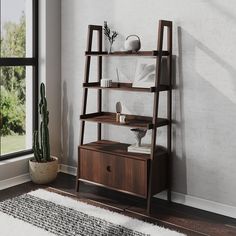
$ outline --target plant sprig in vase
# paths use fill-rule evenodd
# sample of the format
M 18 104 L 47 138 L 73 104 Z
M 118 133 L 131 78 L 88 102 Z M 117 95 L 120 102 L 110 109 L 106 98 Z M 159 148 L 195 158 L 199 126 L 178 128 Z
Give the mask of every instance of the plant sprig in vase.
M 109 53 L 113 52 L 112 51 L 112 46 L 115 40 L 115 39 L 118 35 L 119 34 L 115 31 L 111 31 L 111 30 L 108 25 L 106 21 L 104 23 L 104 29 L 103 27 L 104 31 L 104 34 L 108 40 L 110 45 L 109 46 Z

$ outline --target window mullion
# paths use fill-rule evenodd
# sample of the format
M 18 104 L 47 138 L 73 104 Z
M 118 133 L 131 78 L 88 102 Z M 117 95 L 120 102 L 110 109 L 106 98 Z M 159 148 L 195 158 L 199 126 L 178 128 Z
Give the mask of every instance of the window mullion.
M 36 58 L 0 58 L 0 66 L 35 66 L 37 65 L 37 61 Z

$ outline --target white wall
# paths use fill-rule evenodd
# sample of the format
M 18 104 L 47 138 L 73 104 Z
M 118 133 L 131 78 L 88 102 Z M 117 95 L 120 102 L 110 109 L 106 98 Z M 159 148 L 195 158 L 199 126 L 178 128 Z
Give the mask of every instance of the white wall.
M 40 37 L 39 46 L 40 50 L 39 55 L 39 80 L 45 83 L 46 87 L 46 95 L 48 104 L 49 116 L 49 129 L 51 154 L 60 158 L 61 154 L 61 2 L 57 0 L 49 0 L 51 1 L 41 0 L 40 3 L 40 28 L 39 33 Z
M 173 133 L 174 164 L 173 169 L 173 187 L 174 191 L 225 204 L 236 206 L 236 174 L 235 170 L 236 162 L 236 147 L 235 143 L 236 137 L 235 129 L 236 123 L 236 54 L 232 52 L 236 51 L 236 2 L 232 0 L 225 1 L 213 0 L 190 1 L 186 0 L 128 0 L 104 0 L 100 1 L 92 0 L 62 0 L 62 124 L 63 128 L 62 135 L 63 152 L 62 163 L 76 166 L 77 160 L 77 147 L 79 143 L 79 118 L 82 100 L 82 84 L 84 72 L 84 53 L 86 45 L 87 24 L 102 24 L 105 19 L 120 33 L 119 42 L 115 43 L 118 50 L 125 36 L 132 34 L 138 34 L 142 41 L 142 49 L 156 49 L 157 22 L 160 18 L 174 21 L 174 49 L 176 73 L 175 77 L 177 88 L 174 92 L 173 105 L 175 123 Z M 142 114 L 151 114 L 151 106 L 148 105 L 153 97 L 147 95 L 139 96 L 137 94 L 129 95 L 125 93 L 106 94 L 104 98 L 109 98 L 104 106 L 114 111 L 115 102 L 120 100 L 130 112 Z M 104 131 L 107 138 L 132 143 L 134 140 L 128 129 L 110 127 Z M 122 68 L 128 63 L 131 70 L 123 69 L 128 75 L 132 76 L 135 60 L 130 61 L 117 59 L 105 63 L 112 69 L 104 69 L 104 75 L 113 76 L 115 66 Z M 88 125 L 89 129 L 86 136 L 86 141 L 95 139 L 95 130 L 93 125 Z M 158 143 L 164 143 L 165 129 L 159 131 Z M 89 101 L 89 112 L 96 109 L 93 96 Z M 95 69 L 93 65 L 92 74 L 95 75 Z M 145 141 L 151 138 L 149 133 Z M 165 114 L 162 109 L 160 114 Z
M 62 37 L 61 41 L 62 55 L 61 54 L 62 62 L 61 64 L 62 68 L 61 72 L 62 74 L 62 146 L 62 163 L 69 165 L 76 166 L 77 162 L 77 150 L 79 135 L 79 119 L 81 107 L 81 98 L 82 89 L 81 84 L 84 71 L 84 53 L 86 45 L 87 31 L 88 24 L 102 23 L 107 16 L 112 14 L 112 1 L 73 1 L 62 1 L 62 10 L 61 33 Z M 103 10 L 96 14 L 96 9 L 100 9 L 101 5 Z M 91 128 L 89 132 L 94 132 Z

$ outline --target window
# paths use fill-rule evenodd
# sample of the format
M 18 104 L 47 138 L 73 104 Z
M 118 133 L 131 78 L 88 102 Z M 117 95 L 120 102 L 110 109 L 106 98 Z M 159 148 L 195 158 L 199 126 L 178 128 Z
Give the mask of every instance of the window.
M 38 98 L 38 0 L 0 0 L 0 160 L 32 153 L 32 144 L 33 130 L 38 128 L 37 110 Z

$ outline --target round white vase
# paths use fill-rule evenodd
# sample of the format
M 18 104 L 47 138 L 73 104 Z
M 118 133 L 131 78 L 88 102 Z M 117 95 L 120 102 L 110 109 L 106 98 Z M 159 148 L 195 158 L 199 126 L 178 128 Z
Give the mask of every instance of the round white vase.
M 126 39 L 124 43 L 124 47 L 126 51 L 138 52 L 140 50 L 141 46 L 140 38 L 136 35 L 129 35 Z

